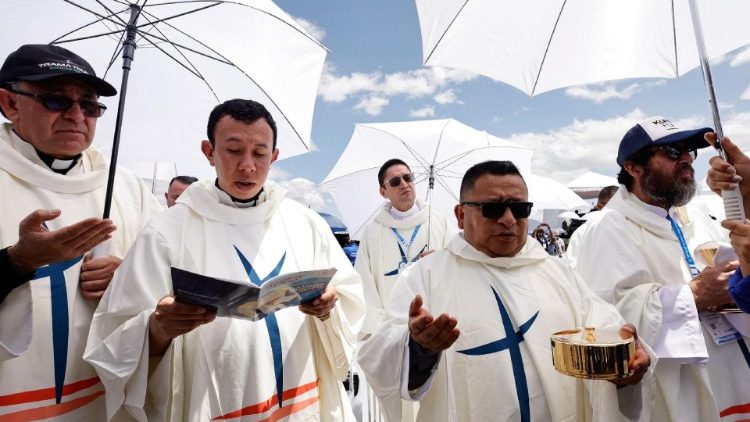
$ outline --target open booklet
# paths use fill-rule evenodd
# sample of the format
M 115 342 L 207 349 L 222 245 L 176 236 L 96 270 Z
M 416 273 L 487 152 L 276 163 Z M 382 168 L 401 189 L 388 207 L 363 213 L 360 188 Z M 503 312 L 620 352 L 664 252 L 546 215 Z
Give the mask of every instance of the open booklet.
M 217 311 L 217 316 L 225 316 L 243 318 L 257 321 L 281 309 L 298 305 L 301 303 L 311 301 L 321 295 L 336 272 L 336 268 L 295 272 L 281 275 L 268 280 L 260 288 L 247 282 L 242 282 L 211 277 L 172 267 L 171 270 L 173 291 L 177 301 L 184 303 L 199 305 Z

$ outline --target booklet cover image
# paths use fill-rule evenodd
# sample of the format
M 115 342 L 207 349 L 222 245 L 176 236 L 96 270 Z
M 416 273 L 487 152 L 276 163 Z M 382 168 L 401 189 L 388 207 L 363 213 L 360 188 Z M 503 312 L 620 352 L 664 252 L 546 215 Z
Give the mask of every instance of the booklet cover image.
M 247 282 L 216 278 L 173 267 L 171 268 L 173 291 L 177 301 L 201 306 L 217 311 L 217 316 L 237 317 L 257 321 L 279 310 L 313 300 L 321 295 L 336 272 L 335 268 L 303 271 L 280 275 L 264 283 L 260 288 Z

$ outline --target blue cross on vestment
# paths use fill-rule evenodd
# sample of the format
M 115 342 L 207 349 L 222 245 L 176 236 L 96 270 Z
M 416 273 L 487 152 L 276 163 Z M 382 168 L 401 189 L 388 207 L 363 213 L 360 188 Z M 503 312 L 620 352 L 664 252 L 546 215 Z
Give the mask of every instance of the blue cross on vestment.
M 55 396 L 57 405 L 61 402 L 63 388 L 65 379 L 69 336 L 69 317 L 65 271 L 75 265 L 84 257 L 80 256 L 63 262 L 48 265 L 38 268 L 33 275 L 32 280 L 50 277 L 51 310 L 55 383 Z
M 277 389 L 277 395 L 279 407 L 283 407 L 283 361 L 280 334 L 278 323 L 275 314 L 271 314 L 264 318 L 269 336 L 273 359 L 275 376 Z M 286 251 L 282 256 L 280 260 L 276 266 L 262 281 L 249 261 L 235 245 L 235 249 L 244 268 L 253 284 L 259 287 L 269 280 L 279 275 L 285 259 Z
M 502 339 L 470 349 L 457 352 L 467 355 L 484 355 L 503 351 L 507 349 L 510 354 L 516 389 L 520 410 L 522 422 L 526 422 L 530 421 L 530 408 L 528 388 L 522 356 L 520 349 L 520 343 L 524 340 L 523 335 L 528 331 L 538 315 L 538 310 L 530 319 L 520 326 L 518 332 L 514 328 L 513 323 L 508 313 L 494 288 L 492 288 L 493 293 L 498 306 L 506 337 Z

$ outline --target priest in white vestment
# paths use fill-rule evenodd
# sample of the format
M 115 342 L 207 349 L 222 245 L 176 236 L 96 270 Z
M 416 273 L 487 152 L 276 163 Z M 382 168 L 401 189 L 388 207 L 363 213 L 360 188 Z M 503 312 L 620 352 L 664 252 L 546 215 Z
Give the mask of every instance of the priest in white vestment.
M 322 218 L 317 213 L 285 197 L 285 189 L 265 179 L 278 153 L 274 120 L 263 105 L 249 100 L 230 100 L 216 107 L 209 118 L 208 139 L 201 148 L 217 172 L 217 182 L 195 182 L 180 196 L 176 205 L 151 221 L 135 242 L 95 314 L 85 358 L 94 366 L 107 388 L 107 408 L 110 416 L 123 409 L 140 421 L 193 421 L 224 420 L 263 421 L 353 421 L 353 417 L 342 382 L 346 377 L 364 310 L 360 280 Z M 325 292 L 311 303 L 278 311 L 259 321 L 219 317 L 202 307 L 175 302 L 172 289 L 170 266 L 215 277 L 259 285 L 276 275 L 297 271 L 334 267 L 338 270 Z
M 636 374 L 618 382 L 624 387 L 618 392 L 615 384 L 604 381 L 584 381 L 563 375 L 553 368 L 549 338 L 554 332 L 585 326 L 616 329 L 623 326 L 623 320 L 614 308 L 595 295 L 560 258 L 548 255 L 536 241 L 527 241 L 527 219 L 532 207 L 525 182 L 515 166 L 509 162 L 488 161 L 478 164 L 467 171 L 462 183 L 460 204 L 456 206 L 456 217 L 463 232 L 453 237 L 447 248 L 425 257 L 404 271 L 390 295 L 385 319 L 373 337 L 360 351 L 360 362 L 378 396 L 384 400 L 388 420 L 398 420 L 400 399 L 420 401 L 418 421 L 589 421 L 638 420 L 642 406 L 649 406 L 649 397 L 643 397 L 638 383 L 647 371 L 651 359 L 639 342 L 636 355 L 630 365 Z
M 748 341 L 718 309 L 732 302 L 727 290 L 727 281 L 738 267 L 737 262 L 716 262 L 714 266 L 705 266 L 694 255 L 697 247 L 709 241 L 728 241 L 728 232 L 698 209 L 686 204 L 696 191 L 692 165 L 698 149 L 709 146 L 703 136 L 712 129 L 682 130 L 667 119 L 655 117 L 641 122 L 629 130 L 621 141 L 617 161 L 621 168 L 618 179 L 622 185 L 605 209 L 597 213 L 582 227 L 576 250 L 575 269 L 598 294 L 616 306 L 625 319 L 636 324 L 641 338 L 653 347 L 658 359 L 655 369 L 656 382 L 656 401 L 650 421 L 733 421 L 746 419 L 750 414 L 750 357 Z
M 389 295 L 399 275 L 406 267 L 435 250 L 444 248 L 452 232 L 445 216 L 431 209 L 429 205 L 417 199 L 413 173 L 407 164 L 399 159 L 390 159 L 383 164 L 378 172 L 379 194 L 387 200 L 364 230 L 359 247 L 355 267 L 361 278 L 367 307 L 367 314 L 359 337 L 366 342 L 382 320 Z M 415 405 L 403 404 L 401 422 L 413 421 L 416 411 Z M 376 420 L 378 413 L 376 400 L 369 399 L 369 413 L 371 419 Z M 365 394 L 373 395 L 369 389 Z
M 0 71 L 0 109 L 10 122 L 0 125 L 0 203 L 3 209 L 0 225 L 0 420 L 21 421 L 52 419 L 59 421 L 94 421 L 106 419 L 104 388 L 92 367 L 82 360 L 93 312 L 127 249 L 150 217 L 161 210 L 156 199 L 134 173 L 118 169 L 115 180 L 111 220 L 102 220 L 109 165 L 105 157 L 92 146 L 97 120 L 106 108 L 98 102 L 98 97 L 116 95 L 116 89 L 98 77 L 84 59 L 66 49 L 51 45 L 24 45 L 7 57 Z M 109 237 L 112 241 L 108 253 L 92 258 L 88 251 Z

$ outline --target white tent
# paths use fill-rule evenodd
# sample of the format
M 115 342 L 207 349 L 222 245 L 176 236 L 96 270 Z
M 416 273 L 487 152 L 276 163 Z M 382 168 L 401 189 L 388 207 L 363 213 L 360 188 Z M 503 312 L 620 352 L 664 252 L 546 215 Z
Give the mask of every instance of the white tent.
M 552 228 L 559 227 L 564 219 L 558 217 L 562 212 L 573 210 L 587 210 L 590 208 L 589 204 L 569 188 L 553 179 L 536 175 L 532 175 L 526 179 L 529 189 L 529 200 L 534 203 L 533 211 L 529 224 L 529 230 L 533 229 L 539 223 L 544 222 L 549 224 Z
M 577 192 L 590 191 L 599 191 L 604 187 L 613 185 L 617 186 L 618 183 L 616 178 L 591 171 L 586 172 L 565 185 L 570 189 Z

